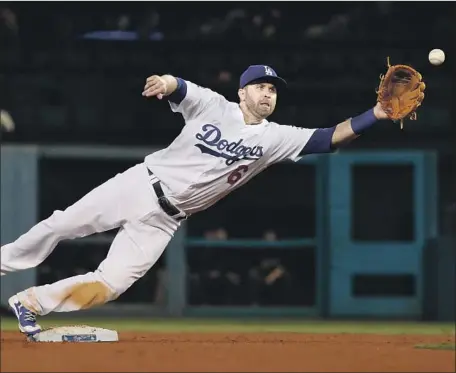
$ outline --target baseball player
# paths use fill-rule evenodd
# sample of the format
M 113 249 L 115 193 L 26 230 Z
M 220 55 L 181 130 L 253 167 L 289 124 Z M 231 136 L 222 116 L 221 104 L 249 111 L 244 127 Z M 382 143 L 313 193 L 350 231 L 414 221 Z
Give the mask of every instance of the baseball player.
M 54 211 L 52 215 L 37 224 L 15 241 L 1 247 L 1 274 L 36 267 L 46 259 L 61 240 L 82 237 L 120 227 L 106 257 L 95 271 L 72 277 L 50 284 L 29 288 L 11 297 L 8 302 L 19 322 L 20 331 L 29 335 L 40 332 L 41 328 L 36 322 L 36 316 L 50 313 L 75 311 L 88 308 L 114 300 L 147 272 L 158 259 L 183 220 L 196 213 L 206 209 L 245 183 L 272 164 L 285 160 L 296 161 L 307 154 L 331 152 L 354 139 L 379 120 L 388 118 L 379 104 L 358 116 L 344 121 L 331 128 L 310 129 L 278 124 L 267 120 L 276 107 L 278 94 L 287 84 L 270 66 L 252 65 L 241 75 L 238 93 L 239 103 L 230 102 L 218 93 L 185 80 L 168 75 L 147 77 L 142 95 L 147 98 L 167 99 L 173 112 L 178 112 L 184 117 L 185 124 L 177 138 L 166 148 L 146 156 L 144 161 L 109 179 L 63 211 Z

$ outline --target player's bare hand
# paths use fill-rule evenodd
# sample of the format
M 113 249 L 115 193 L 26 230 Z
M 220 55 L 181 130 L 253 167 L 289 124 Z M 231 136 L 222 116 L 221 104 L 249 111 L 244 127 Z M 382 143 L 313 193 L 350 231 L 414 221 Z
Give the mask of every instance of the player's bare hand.
M 388 119 L 388 115 L 386 113 L 382 108 L 380 103 L 378 102 L 374 108 L 374 113 L 375 117 L 379 120 L 384 119 Z
M 146 97 L 155 97 L 155 95 L 158 99 L 162 99 L 165 94 L 166 96 L 167 90 L 167 83 L 164 79 L 157 75 L 154 75 L 147 78 L 146 81 L 142 95 Z

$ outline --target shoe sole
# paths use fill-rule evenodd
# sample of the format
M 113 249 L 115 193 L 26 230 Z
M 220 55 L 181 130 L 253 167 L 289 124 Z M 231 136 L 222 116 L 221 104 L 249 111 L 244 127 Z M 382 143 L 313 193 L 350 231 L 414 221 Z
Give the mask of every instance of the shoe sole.
M 15 305 L 15 303 L 21 303 L 16 295 L 11 297 L 10 297 L 8 301 L 9 306 L 14 313 L 16 317 L 18 320 L 18 322 L 20 317 L 18 314 Z M 20 323 L 19 321 L 18 323 L 18 327 L 21 333 L 25 334 L 29 336 L 32 336 L 42 331 L 39 328 L 38 330 L 33 332 L 29 332 L 25 330 L 24 329 Z

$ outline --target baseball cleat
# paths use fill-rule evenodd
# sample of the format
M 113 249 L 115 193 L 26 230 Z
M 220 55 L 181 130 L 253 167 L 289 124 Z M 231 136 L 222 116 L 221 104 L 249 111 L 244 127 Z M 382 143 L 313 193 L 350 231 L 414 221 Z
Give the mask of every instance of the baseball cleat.
M 36 314 L 25 307 L 21 303 L 16 295 L 15 295 L 8 299 L 9 305 L 14 312 L 18 320 L 18 326 L 20 331 L 25 334 L 30 335 L 38 334 L 41 330 L 41 326 L 36 323 Z

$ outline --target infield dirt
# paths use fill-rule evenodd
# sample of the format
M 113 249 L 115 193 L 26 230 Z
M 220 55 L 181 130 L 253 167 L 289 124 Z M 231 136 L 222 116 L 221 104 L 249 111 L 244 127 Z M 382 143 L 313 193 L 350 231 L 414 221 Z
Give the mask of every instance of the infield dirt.
M 335 334 L 269 333 L 144 333 L 123 332 L 119 333 L 120 341 L 115 343 L 47 343 L 27 342 L 23 336 L 17 332 L 3 331 L 1 341 L 1 372 L 23 371 L 36 372 L 160 372 L 170 371 L 179 372 L 251 372 L 255 371 L 272 372 L 340 371 L 361 372 L 455 372 L 455 350 L 427 350 L 414 348 L 418 344 L 454 342 L 454 336 L 412 335 Z

